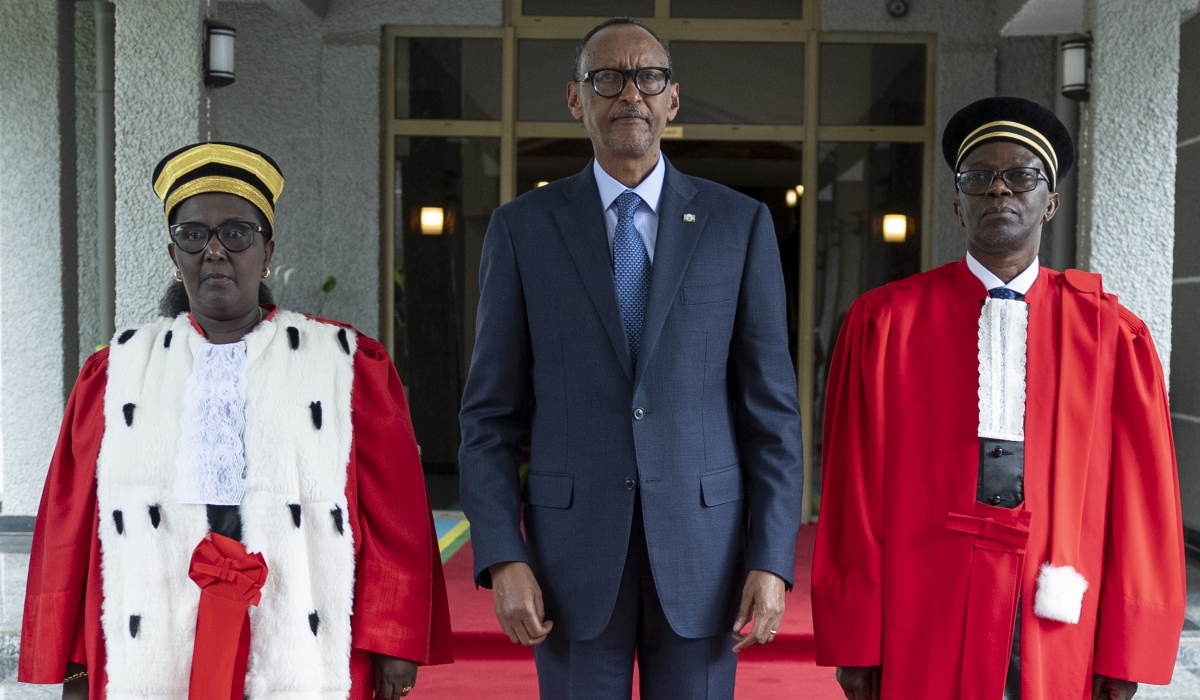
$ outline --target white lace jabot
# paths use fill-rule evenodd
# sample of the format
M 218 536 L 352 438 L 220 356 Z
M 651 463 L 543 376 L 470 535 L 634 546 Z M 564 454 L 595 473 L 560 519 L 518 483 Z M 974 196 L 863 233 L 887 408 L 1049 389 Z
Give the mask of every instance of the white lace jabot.
M 228 344 L 202 343 L 194 360 L 192 371 L 187 382 L 177 456 L 174 489 L 177 502 L 187 504 L 240 505 L 243 497 L 246 462 L 243 436 L 245 425 L 247 347 L 245 341 Z
M 1023 442 L 1026 398 L 1026 364 L 1028 317 L 1028 305 L 1023 301 L 989 298 L 983 304 L 978 327 L 979 396 L 979 437 Z

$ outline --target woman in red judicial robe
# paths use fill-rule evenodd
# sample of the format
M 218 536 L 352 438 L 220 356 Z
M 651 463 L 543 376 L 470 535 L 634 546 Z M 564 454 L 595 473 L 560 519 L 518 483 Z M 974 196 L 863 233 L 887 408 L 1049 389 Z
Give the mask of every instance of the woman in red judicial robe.
M 327 700 L 402 697 L 415 685 L 417 665 L 451 662 L 449 616 L 438 548 L 403 389 L 383 347 L 348 326 L 276 309 L 263 285 L 274 248 L 274 207 L 284 182 L 273 159 L 238 144 L 206 143 L 187 147 L 165 157 L 154 172 L 154 189 L 165 205 L 176 279 L 163 301 L 163 318 L 118 333 L 110 346 L 88 359 L 71 396 L 39 510 L 31 553 L 18 679 L 29 683 L 65 683 L 64 695 L 102 699 L 145 697 L 215 700 L 282 697 Z

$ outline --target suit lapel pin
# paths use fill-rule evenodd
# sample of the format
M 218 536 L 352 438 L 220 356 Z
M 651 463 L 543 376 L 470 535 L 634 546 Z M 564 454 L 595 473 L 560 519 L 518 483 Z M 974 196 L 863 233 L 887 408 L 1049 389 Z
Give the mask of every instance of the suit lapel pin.
M 691 213 L 687 213 L 683 215 L 683 221 L 685 222 L 692 223 L 696 221 L 696 216 Z

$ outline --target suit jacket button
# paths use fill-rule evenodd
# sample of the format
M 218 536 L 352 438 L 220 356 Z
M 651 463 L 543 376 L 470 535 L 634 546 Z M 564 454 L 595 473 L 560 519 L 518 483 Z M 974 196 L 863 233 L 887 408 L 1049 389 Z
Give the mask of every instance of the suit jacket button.
M 634 410 L 633 415 L 636 420 L 640 420 L 644 418 L 645 413 L 643 409 L 639 407 Z
M 633 490 L 636 486 L 636 480 L 630 477 L 624 478 L 624 486 L 626 490 Z
M 1003 499 L 1000 495 L 994 495 L 990 500 L 993 505 L 1000 505 Z

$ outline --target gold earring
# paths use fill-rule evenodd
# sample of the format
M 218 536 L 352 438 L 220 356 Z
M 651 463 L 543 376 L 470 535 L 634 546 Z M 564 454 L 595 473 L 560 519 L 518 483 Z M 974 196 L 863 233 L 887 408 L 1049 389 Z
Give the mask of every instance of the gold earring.
M 263 279 L 267 279 L 271 277 L 271 271 L 269 267 L 264 269 L 262 276 Z
M 179 269 L 175 269 L 173 277 L 174 281 L 182 284 L 183 280 Z

